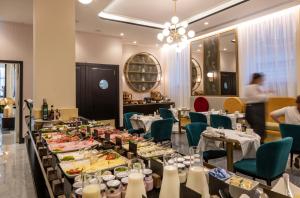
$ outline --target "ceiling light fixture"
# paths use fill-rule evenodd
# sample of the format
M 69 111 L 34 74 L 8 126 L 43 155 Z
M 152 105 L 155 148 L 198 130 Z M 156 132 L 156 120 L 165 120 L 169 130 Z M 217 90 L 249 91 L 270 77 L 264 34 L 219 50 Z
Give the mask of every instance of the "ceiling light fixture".
M 174 15 L 171 19 L 171 24 L 170 22 L 166 22 L 164 25 L 164 27 L 163 31 L 157 34 L 157 39 L 162 42 L 165 40 L 168 44 L 176 43 L 178 44 L 186 41 L 188 37 L 192 39 L 195 35 L 195 31 L 191 30 L 187 32 L 186 30 L 187 26 L 188 28 L 188 23 L 185 21 L 180 23 L 179 20 L 179 19 L 176 15 L 176 6 L 177 0 L 171 0 L 174 1 Z
M 222 49 L 225 51 L 227 51 L 227 48 Z
M 123 37 L 124 35 L 124 33 L 120 33 L 120 36 Z
M 94 0 L 78 0 L 81 4 L 85 4 L 85 5 L 89 4 Z
M 204 25 L 209 25 L 209 22 L 204 22 Z
M 137 44 L 137 41 L 133 41 L 133 44 Z

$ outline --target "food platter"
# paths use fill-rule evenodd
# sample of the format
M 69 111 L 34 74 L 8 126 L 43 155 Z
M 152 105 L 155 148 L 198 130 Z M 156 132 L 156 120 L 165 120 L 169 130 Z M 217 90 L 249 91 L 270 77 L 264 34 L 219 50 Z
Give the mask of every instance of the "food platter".
M 123 157 L 114 151 L 110 150 L 100 154 L 98 157 L 94 156 L 93 160 L 91 157 L 87 159 L 68 161 L 63 161 L 59 164 L 62 170 L 66 176 L 72 178 L 80 174 L 81 172 L 92 173 L 99 171 L 108 170 L 114 169 L 116 167 L 127 164 L 127 158 Z
M 49 151 L 56 154 L 57 153 L 67 152 L 74 151 L 82 149 L 89 148 L 96 145 L 99 145 L 99 142 L 95 140 L 91 139 L 87 140 L 85 140 L 69 142 L 62 143 L 50 144 L 48 146 Z

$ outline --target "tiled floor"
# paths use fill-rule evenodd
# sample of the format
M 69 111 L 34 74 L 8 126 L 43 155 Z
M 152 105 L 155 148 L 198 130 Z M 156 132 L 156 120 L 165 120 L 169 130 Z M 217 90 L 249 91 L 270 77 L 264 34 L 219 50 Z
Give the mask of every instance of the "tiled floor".
M 2 151 L 5 155 L 0 156 L 0 198 L 35 198 L 36 196 L 32 177 L 29 163 L 26 150 L 26 144 L 14 144 L 14 132 L 10 132 L 2 135 L 0 131 L 0 154 Z

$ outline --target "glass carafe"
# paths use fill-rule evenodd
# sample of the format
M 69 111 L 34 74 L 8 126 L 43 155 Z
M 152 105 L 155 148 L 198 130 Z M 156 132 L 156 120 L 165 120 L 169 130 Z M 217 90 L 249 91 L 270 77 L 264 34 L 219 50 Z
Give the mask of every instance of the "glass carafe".
M 94 174 L 83 173 L 83 177 L 82 175 L 83 180 L 83 184 L 82 197 L 85 198 L 100 198 L 102 197 L 101 194 L 100 184 L 101 182 L 98 177 Z
M 160 192 L 159 198 L 171 198 L 169 197 L 175 198 L 179 198 L 180 196 L 180 182 L 178 173 L 178 169 L 176 164 L 174 164 L 175 158 L 175 156 L 171 154 L 165 154 L 163 159 L 164 163 L 163 177 L 162 184 Z
M 191 189 L 197 192 L 202 195 L 203 198 L 208 198 L 210 197 L 209 192 L 208 182 L 206 177 L 205 170 L 203 166 L 202 153 L 199 148 L 200 147 L 190 147 L 189 151 L 190 155 L 190 159 L 193 160 L 194 163 L 191 164 L 188 175 L 186 186 Z
M 129 163 L 129 170 L 128 183 L 125 198 L 136 198 L 147 197 L 146 192 L 144 181 L 144 177 L 143 173 L 144 165 L 143 161 L 140 159 L 131 159 Z

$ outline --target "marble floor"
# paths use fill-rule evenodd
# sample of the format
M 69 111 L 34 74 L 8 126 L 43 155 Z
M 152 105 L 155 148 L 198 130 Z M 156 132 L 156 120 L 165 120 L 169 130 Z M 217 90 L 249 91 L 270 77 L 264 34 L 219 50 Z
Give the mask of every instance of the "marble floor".
M 35 190 L 31 173 L 30 165 L 29 163 L 25 144 L 18 144 L 14 143 L 15 131 L 11 131 L 3 134 L 0 131 L 0 198 L 35 198 L 36 196 Z

